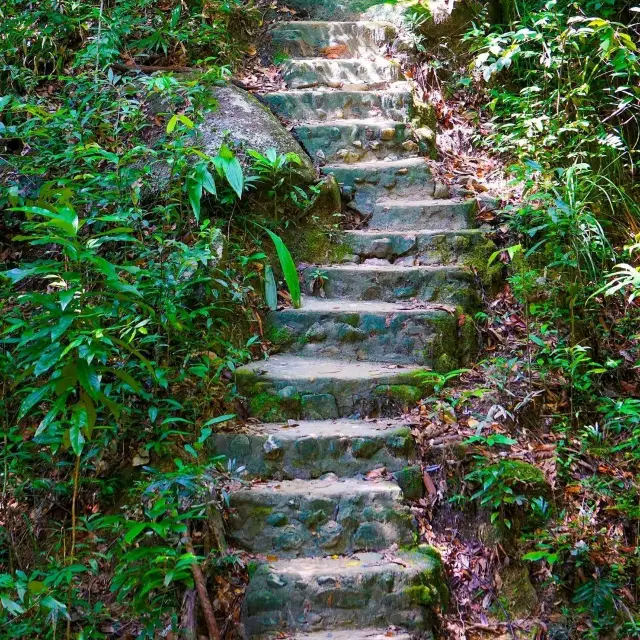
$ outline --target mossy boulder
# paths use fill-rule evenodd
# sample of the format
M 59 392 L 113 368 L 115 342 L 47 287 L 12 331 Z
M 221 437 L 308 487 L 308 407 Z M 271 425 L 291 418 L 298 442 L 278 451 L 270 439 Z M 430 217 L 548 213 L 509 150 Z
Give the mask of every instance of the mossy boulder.
M 506 611 L 511 618 L 519 619 L 531 616 L 535 611 L 538 605 L 538 596 L 530 580 L 528 567 L 517 562 L 503 567 L 499 573 L 499 585 L 498 594 L 499 604 L 494 605 L 494 612 L 497 617 L 503 619 Z
M 285 128 L 272 112 L 254 96 L 232 84 L 213 89 L 213 96 L 218 107 L 205 115 L 204 121 L 198 129 L 199 140 L 207 154 L 215 156 L 222 145 L 227 142 L 233 147 L 242 163 L 248 164 L 249 160 L 245 154 L 245 150 L 252 149 L 264 154 L 268 149 L 273 148 L 280 154 L 295 153 L 301 160 L 301 165 L 291 165 L 292 175 L 297 183 L 309 185 L 317 181 L 317 172 L 311 160 L 289 131 Z

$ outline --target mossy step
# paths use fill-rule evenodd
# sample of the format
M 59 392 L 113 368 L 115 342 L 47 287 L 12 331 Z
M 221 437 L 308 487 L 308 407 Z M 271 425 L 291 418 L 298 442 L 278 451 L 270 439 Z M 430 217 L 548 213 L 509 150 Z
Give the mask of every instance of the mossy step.
M 398 640 L 411 640 L 411 634 L 397 628 L 377 629 L 369 628 L 371 629 L 333 629 L 312 633 L 302 633 L 292 636 L 292 640 L 387 640 L 391 639 Z M 428 639 L 423 636 L 423 640 L 428 640 Z
M 408 426 L 401 421 L 370 421 L 348 420 L 326 421 L 296 421 L 292 425 L 280 423 L 253 425 L 250 433 L 217 433 L 210 439 L 215 453 L 223 455 L 246 469 L 247 476 L 265 479 L 304 479 L 317 478 L 326 473 L 333 473 L 340 477 L 349 477 L 383 467 L 392 472 L 400 471 L 415 459 L 415 446 Z
M 415 405 L 426 391 L 422 383 L 424 370 L 416 366 L 399 367 L 385 363 L 367 362 L 356 362 L 333 359 L 309 358 L 286 354 L 274 356 L 268 360 L 250 363 L 236 371 L 236 382 L 238 390 L 247 400 L 251 415 L 264 421 L 275 421 L 290 419 L 336 419 L 342 417 L 386 416 L 394 415 Z
M 284 560 L 262 565 L 256 571 L 248 585 L 242 613 L 243 624 L 248 637 L 280 632 L 313 631 L 336 628 L 359 628 L 376 626 L 395 625 L 411 630 L 431 630 L 436 621 L 435 609 L 447 603 L 448 594 L 442 564 L 437 552 L 429 548 L 424 551 L 373 553 L 358 553 L 349 557 Z
M 390 302 L 415 299 L 419 301 L 452 304 L 471 309 L 477 305 L 477 292 L 475 288 L 471 271 L 461 266 L 411 266 L 352 264 L 305 268 L 302 273 L 305 289 L 310 290 L 315 289 L 317 296 L 322 293 L 323 297 L 370 301 L 374 300 Z M 318 271 L 322 277 L 322 290 L 318 288 Z
M 350 198 L 349 206 L 365 215 L 373 212 L 376 202 L 382 199 L 392 199 L 423 198 L 435 192 L 435 183 L 430 169 L 424 158 L 409 158 L 391 161 L 382 160 L 352 164 L 328 164 L 320 170 L 326 175 L 333 174 L 346 195 Z M 438 228 L 430 225 L 423 225 L 419 228 Z
M 396 483 L 384 481 L 374 482 L 355 479 L 338 479 L 333 473 L 317 480 L 296 480 L 259 484 L 231 493 L 231 514 L 227 528 L 228 539 L 250 552 L 276 555 L 280 557 L 308 557 L 350 553 L 354 551 L 374 551 L 384 549 L 394 544 L 407 545 L 413 542 L 415 528 L 410 508 L 403 503 L 402 491 Z
M 386 85 L 403 79 L 400 65 L 383 57 L 372 59 L 359 58 L 343 59 L 333 59 L 319 58 L 297 59 L 288 60 L 282 67 L 282 76 L 289 89 L 299 89 L 325 85 L 326 86 L 338 87 L 343 84 L 361 85 L 366 88 L 385 88 Z
M 271 33 L 274 47 L 278 54 L 299 58 L 329 57 L 334 58 L 357 58 L 380 54 L 380 46 L 396 37 L 397 29 L 393 24 L 387 23 L 358 21 L 344 22 L 309 21 L 278 23 Z
M 387 90 L 367 91 L 326 89 L 322 90 L 292 90 L 275 92 L 263 95 L 263 99 L 277 115 L 287 120 L 295 121 L 318 122 L 329 120 L 379 117 L 401 122 L 408 120 L 412 103 L 412 93 L 407 83 L 400 82 L 390 85 Z
M 427 266 L 463 263 L 473 255 L 478 246 L 487 241 L 486 233 L 480 229 L 458 230 L 381 231 L 368 229 L 344 232 L 343 243 L 362 261 L 369 259 L 379 259 L 404 265 Z
M 309 19 L 320 20 L 358 20 L 366 10 L 375 5 L 381 4 L 381 0 L 288 0 L 287 5 L 290 8 L 295 9 L 298 15 Z M 387 4 L 395 4 L 396 0 L 392 0 Z M 413 3 L 406 3 L 408 8 Z
M 475 220 L 476 204 L 474 200 L 431 199 L 423 197 L 426 194 L 417 194 L 420 198 L 404 199 L 380 199 L 367 211 L 373 214 L 368 220 L 368 229 L 375 230 L 403 231 L 424 229 L 457 231 L 474 228 L 478 225 Z
M 435 369 L 447 369 L 456 368 L 472 345 L 463 345 L 458 336 L 458 316 L 455 307 L 443 305 L 416 304 L 377 302 L 362 302 L 305 297 L 301 309 L 290 308 L 270 314 L 268 335 L 280 350 L 310 357 L 314 356 L 353 360 L 425 365 Z
M 294 132 L 300 143 L 312 158 L 321 158 L 329 162 L 353 163 L 384 158 L 414 157 L 420 152 L 420 146 L 413 140 L 412 129 L 408 124 L 387 120 L 370 118 L 370 119 L 339 120 L 322 123 L 314 123 L 301 125 L 294 128 Z

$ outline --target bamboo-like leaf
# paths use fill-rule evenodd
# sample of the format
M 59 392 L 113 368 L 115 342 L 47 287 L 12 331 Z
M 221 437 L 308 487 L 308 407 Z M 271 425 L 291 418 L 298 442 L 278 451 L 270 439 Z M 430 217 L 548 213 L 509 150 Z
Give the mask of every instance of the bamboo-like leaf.
M 265 298 L 267 306 L 273 311 L 277 310 L 277 286 L 272 267 L 268 264 L 265 268 Z
M 300 308 L 301 304 L 301 288 L 298 273 L 292 257 L 288 249 L 282 239 L 270 230 L 266 229 L 275 246 L 282 269 L 284 277 L 291 295 L 292 301 L 294 308 Z

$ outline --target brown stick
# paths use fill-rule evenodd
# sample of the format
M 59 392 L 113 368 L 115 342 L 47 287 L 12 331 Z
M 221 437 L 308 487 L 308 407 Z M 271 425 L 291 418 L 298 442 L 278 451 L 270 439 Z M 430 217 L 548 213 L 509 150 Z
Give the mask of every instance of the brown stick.
M 206 587 L 206 582 L 201 567 L 195 560 L 191 566 L 191 570 L 193 575 L 200 603 L 207 626 L 210 640 L 220 640 L 220 635 L 213 609 Z M 187 538 L 185 545 L 188 552 L 195 555 L 193 545 L 190 538 Z

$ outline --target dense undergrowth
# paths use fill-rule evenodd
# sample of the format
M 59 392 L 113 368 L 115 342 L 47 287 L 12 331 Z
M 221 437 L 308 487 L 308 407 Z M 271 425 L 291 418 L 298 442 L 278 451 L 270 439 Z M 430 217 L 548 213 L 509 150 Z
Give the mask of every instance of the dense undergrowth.
M 523 195 L 510 200 L 497 219 L 504 246 L 491 260 L 503 262 L 508 285 L 476 319 L 485 332 L 485 359 L 467 380 L 482 384 L 481 394 L 495 402 L 489 414 L 503 418 L 479 423 L 477 419 L 462 418 L 476 433 L 469 443 L 476 447 L 475 465 L 464 481 L 467 487 L 457 499 L 469 500 L 490 509 L 496 522 L 518 549 L 506 549 L 512 560 L 525 559 L 542 599 L 540 618 L 557 634 L 580 638 L 640 638 L 638 541 L 640 445 L 639 371 L 640 367 L 639 251 L 640 211 L 635 177 L 638 167 L 640 64 L 637 47 L 640 9 L 629 2 L 556 0 L 533 2 L 504 2 L 502 24 L 490 25 L 480 16 L 464 38 L 473 55 L 469 73 L 458 76 L 458 86 L 483 90 L 486 103 L 476 145 L 511 162 L 510 174 Z M 514 460 L 532 460 L 544 473 L 549 490 L 531 492 L 532 483 L 510 467 Z M 456 393 L 448 399 L 461 408 L 469 399 L 469 390 Z
M 2 480 L 0 507 L 0 637 L 150 637 L 182 628 L 195 634 L 194 619 L 180 619 L 181 597 L 192 597 L 198 562 L 205 558 L 209 580 L 217 580 L 218 614 L 231 620 L 239 599 L 221 573 L 232 576 L 238 559 L 224 554 L 211 528 L 210 508 L 224 505 L 227 470 L 206 455 L 207 439 L 216 425 L 234 417 L 228 411 L 233 369 L 267 349 L 261 326 L 266 271 L 269 304 L 275 304 L 275 282 L 267 253 L 276 259 L 269 236 L 314 195 L 290 183 L 290 169 L 300 160 L 293 155 L 245 153 L 250 162 L 240 165 L 231 139 L 211 158 L 199 148 L 198 127 L 207 112 L 215 108 L 210 89 L 228 77 L 259 31 L 263 14 L 258 5 L 232 0 L 205 0 L 188 3 L 117 0 L 113 2 L 29 2 L 11 0 L 0 7 L 0 233 L 0 405 Z M 267 194 L 268 202 L 243 203 L 257 188 Z M 287 253 L 272 234 L 287 276 Z M 198 70 L 197 75 L 172 73 L 172 69 Z
M 186 3 L 125 0 L 37 4 L 11 0 L 0 7 L 0 255 L 2 490 L 0 506 L 0 637 L 64 637 L 153 636 L 182 626 L 180 599 L 193 588 L 193 561 L 198 553 L 217 587 L 219 619 L 229 616 L 237 598 L 227 576 L 239 567 L 237 557 L 220 555 L 210 509 L 225 502 L 225 471 L 203 463 L 208 435 L 226 418 L 230 371 L 267 349 L 260 318 L 265 280 L 271 306 L 276 294 L 263 240 L 286 220 L 279 209 L 304 207 L 310 196 L 288 182 L 293 157 L 255 156 L 253 166 L 240 166 L 231 143 L 210 159 L 198 148 L 197 127 L 212 105 L 209 88 L 227 77 L 251 44 L 262 17 L 258 7 L 237 0 Z M 517 544 L 509 553 L 530 563 L 537 588 L 552 602 L 541 617 L 548 623 L 560 618 L 577 638 L 640 637 L 637 599 L 640 445 L 638 269 L 640 215 L 634 178 L 638 163 L 638 12 L 632 3 L 615 0 L 528 2 L 505 3 L 502 24 L 488 25 L 479 18 L 464 40 L 475 55 L 471 73 L 457 79 L 485 92 L 490 125 L 476 141 L 513 162 L 512 174 L 525 193 L 502 210 L 500 222 L 509 226 L 505 245 L 492 260 L 503 263 L 508 286 L 475 321 L 484 329 L 487 357 L 473 372 L 486 390 L 465 390 L 447 398 L 473 431 L 476 458 L 457 499 L 482 504 Z M 468 418 L 468 400 L 484 394 L 501 404 L 509 430 Z M 514 479 L 514 459 L 538 461 L 551 491 L 530 492 L 533 482 Z M 266 187 L 272 198 L 261 210 L 242 205 L 255 187 Z M 172 69 L 199 68 L 198 78 L 170 73 Z M 152 76 L 133 72 L 137 68 L 160 72 Z

